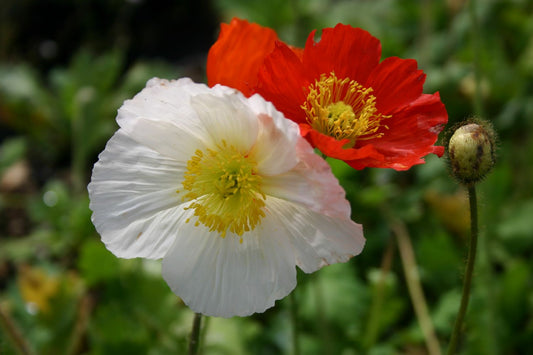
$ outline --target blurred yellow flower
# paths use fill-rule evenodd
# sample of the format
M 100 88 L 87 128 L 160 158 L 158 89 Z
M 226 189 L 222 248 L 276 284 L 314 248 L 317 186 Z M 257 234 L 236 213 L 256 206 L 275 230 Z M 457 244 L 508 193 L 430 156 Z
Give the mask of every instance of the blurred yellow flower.
M 26 265 L 22 265 L 19 270 L 19 276 L 17 281 L 20 292 L 30 312 L 37 312 L 48 313 L 50 310 L 50 302 L 51 298 L 58 293 L 59 289 L 60 283 L 57 277 L 49 274 L 40 268 L 36 268 Z

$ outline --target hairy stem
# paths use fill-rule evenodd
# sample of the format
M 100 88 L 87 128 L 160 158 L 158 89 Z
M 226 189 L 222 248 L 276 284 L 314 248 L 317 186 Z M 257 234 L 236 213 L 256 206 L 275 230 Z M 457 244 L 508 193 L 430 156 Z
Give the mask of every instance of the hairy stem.
M 471 286 L 477 246 L 478 232 L 477 200 L 475 185 L 468 187 L 470 210 L 471 229 L 469 248 L 463 286 L 463 291 L 459 311 L 456 319 L 447 354 L 455 354 L 456 352 L 459 336 L 461 332 L 468 305 L 471 290 Z

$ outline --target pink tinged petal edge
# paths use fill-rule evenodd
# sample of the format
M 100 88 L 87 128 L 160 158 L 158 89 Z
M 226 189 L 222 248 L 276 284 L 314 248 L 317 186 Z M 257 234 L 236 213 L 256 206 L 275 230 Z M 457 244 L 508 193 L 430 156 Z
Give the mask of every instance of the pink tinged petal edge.
M 323 158 L 315 154 L 308 142 L 301 138 L 298 143 L 296 150 L 300 161 L 292 170 L 282 174 L 265 178 L 262 188 L 265 194 L 285 200 L 303 205 L 312 210 L 329 216 L 344 219 L 349 219 L 351 212 L 350 204 L 345 198 L 345 192 L 332 172 L 330 167 Z
M 298 204 L 271 197 L 267 200 L 268 214 L 272 216 L 271 224 L 277 227 L 277 233 L 289 236 L 292 245 L 296 264 L 306 273 L 311 273 L 326 265 L 347 261 L 352 257 L 359 254 L 365 245 L 362 226 L 347 218 L 337 218 L 318 213 Z
M 224 239 L 217 234 L 209 232 L 205 226 L 201 225 L 195 227 L 193 222 L 179 226 L 176 240 L 163 261 L 163 277 L 174 293 L 180 297 L 192 310 L 210 316 L 226 317 L 239 316 L 247 316 L 257 312 L 263 312 L 274 305 L 275 301 L 284 297 L 296 287 L 296 271 L 289 241 L 278 233 L 272 233 L 268 225 L 264 223 L 253 231 L 242 236 L 243 242 L 239 243 L 240 237 L 229 233 Z
M 150 149 L 139 144 L 130 138 L 120 128 L 109 141 L 94 167 L 91 181 L 88 187 L 93 222 L 104 243 L 116 255 L 124 258 L 143 257 L 156 259 L 163 257 L 173 241 L 170 222 L 177 223 L 182 209 L 180 196 L 176 191 L 185 170 L 184 164 L 165 157 Z M 172 214 L 172 219 L 166 218 Z
M 277 111 L 271 103 L 266 101 L 260 96 L 256 94 L 249 98 L 249 102 L 250 106 L 257 116 L 259 123 L 259 129 L 256 141 L 250 153 L 250 154 L 257 163 L 259 174 L 269 176 L 283 173 L 293 168 L 298 162 L 295 146 L 301 139 L 298 126 L 293 122 L 285 118 L 281 112 Z

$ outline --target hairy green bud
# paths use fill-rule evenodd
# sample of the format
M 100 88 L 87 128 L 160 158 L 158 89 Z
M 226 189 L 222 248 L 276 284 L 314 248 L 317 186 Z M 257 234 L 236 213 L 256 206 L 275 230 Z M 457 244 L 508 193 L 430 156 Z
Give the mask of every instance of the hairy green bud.
M 478 123 L 468 123 L 455 130 L 449 141 L 448 152 L 452 173 L 461 183 L 470 186 L 478 182 L 486 176 L 494 166 L 495 162 L 495 134 L 492 128 L 488 124 Z

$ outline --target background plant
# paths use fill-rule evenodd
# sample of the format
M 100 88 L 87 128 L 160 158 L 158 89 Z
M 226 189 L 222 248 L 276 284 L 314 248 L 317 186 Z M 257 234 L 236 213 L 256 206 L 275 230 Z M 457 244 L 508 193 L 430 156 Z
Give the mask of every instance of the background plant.
M 43 2 L 7 0 L 0 5 L 0 353 L 11 354 L 23 347 L 36 354 L 66 353 L 173 353 L 185 350 L 193 316 L 161 280 L 158 262 L 117 259 L 105 249 L 91 223 L 85 187 L 97 155 L 116 127 L 114 116 L 122 101 L 138 92 L 152 75 L 170 78 L 188 76 L 203 82 L 206 51 L 215 40 L 218 23 L 237 16 L 274 28 L 284 41 L 302 45 L 309 31 L 341 22 L 364 28 L 381 40 L 384 57 L 416 58 L 427 75 L 426 92 L 439 91 L 450 116 L 450 125 L 476 113 L 491 121 L 500 136 L 497 165 L 491 175 L 478 186 L 480 235 L 476 272 L 467 320 L 468 336 L 462 344 L 464 354 L 524 353 L 533 346 L 533 234 L 533 188 L 533 136 L 533 5 L 529 1 L 480 0 L 475 8 L 478 21 L 477 42 L 473 42 L 473 29 L 467 1 L 391 1 L 254 1 L 232 0 L 186 2 L 56 1 L 46 3 L 47 16 L 43 16 Z M 448 175 L 445 160 L 429 156 L 426 163 L 405 172 L 377 169 L 354 171 L 341 162 L 329 161 L 351 201 L 354 219 L 364 225 L 368 241 L 364 253 L 346 264 L 329 266 L 312 276 L 301 274 L 295 295 L 301 353 L 357 354 L 364 350 L 372 354 L 426 352 L 426 347 L 406 281 L 394 232 L 400 222 L 413 244 L 419 276 L 436 335 L 443 349 L 450 336 L 460 296 L 465 240 L 469 229 L 467 197 Z M 247 318 L 206 319 L 201 350 L 205 353 L 252 354 L 291 353 L 288 297 L 267 312 Z M 475 79 L 473 61 L 477 56 L 482 94 L 475 105 Z M 12 330 L 21 335 L 22 345 L 13 344 Z M 372 310 L 377 298 L 381 300 L 381 311 L 375 314 Z

